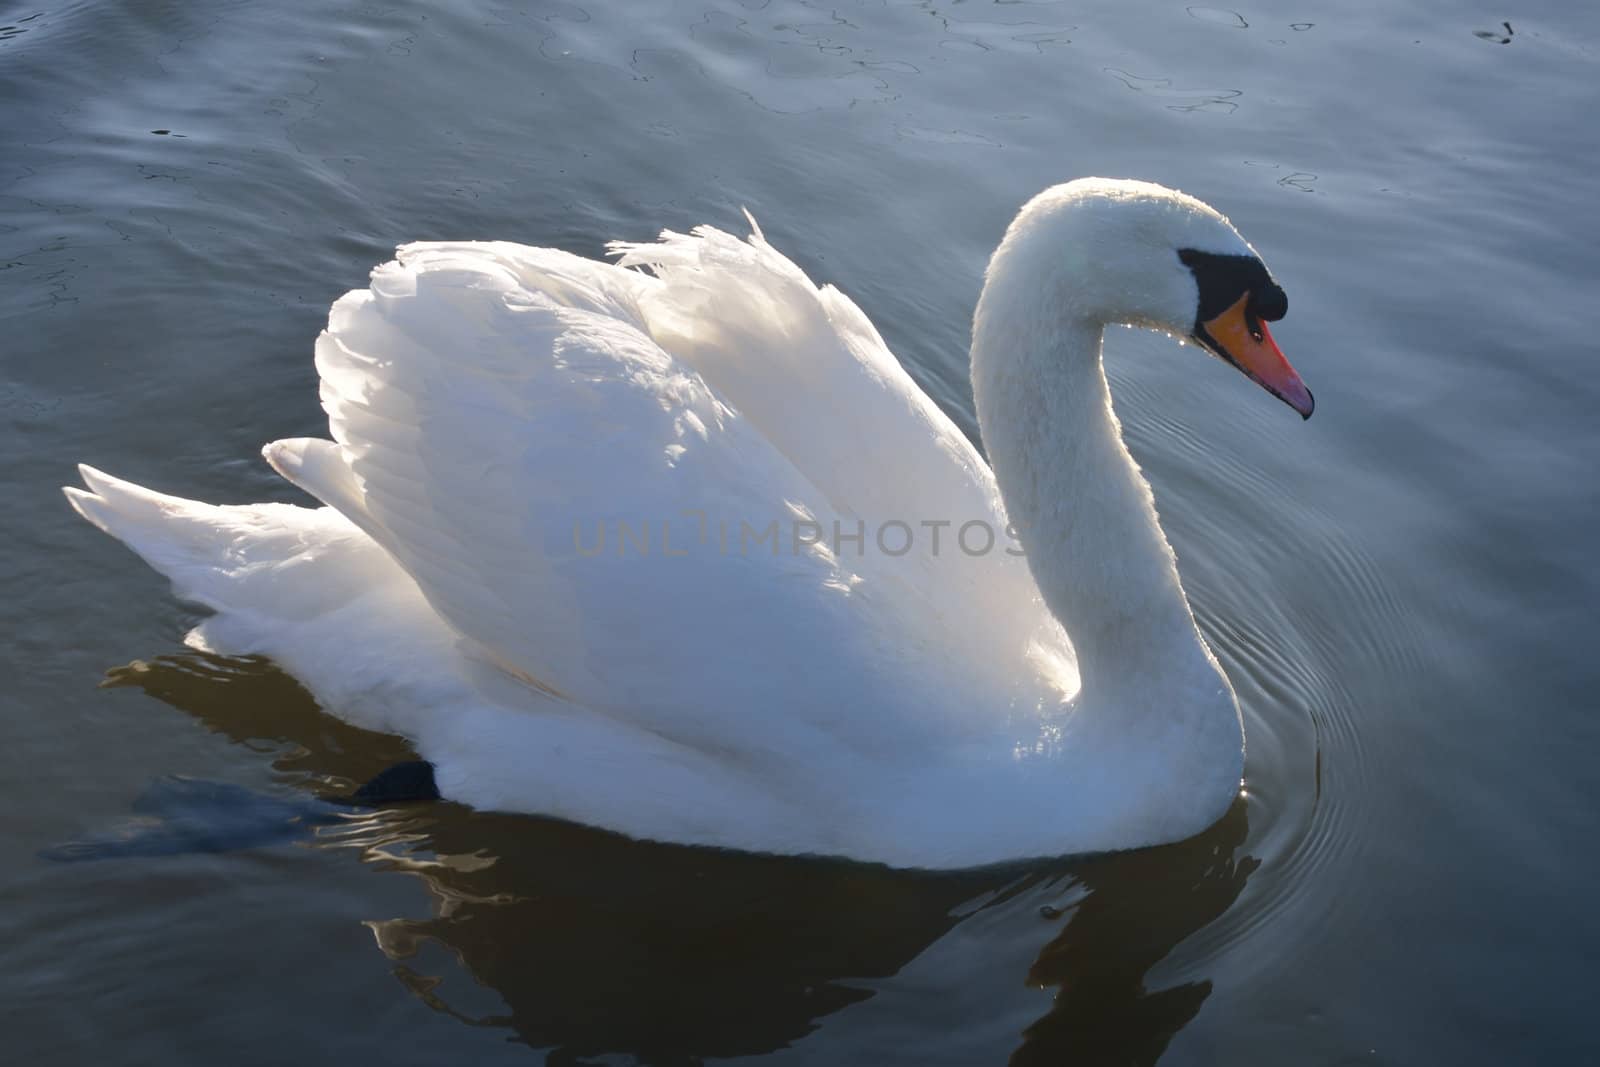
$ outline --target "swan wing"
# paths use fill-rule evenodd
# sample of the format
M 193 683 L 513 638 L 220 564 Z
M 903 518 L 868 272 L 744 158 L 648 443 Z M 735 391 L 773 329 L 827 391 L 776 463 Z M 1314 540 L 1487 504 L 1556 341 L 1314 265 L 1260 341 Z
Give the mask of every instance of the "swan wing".
M 648 269 L 659 284 L 640 288 L 633 305 L 652 339 L 698 373 L 813 485 L 841 521 L 841 543 L 857 550 L 850 561 L 867 576 L 903 589 L 913 585 L 940 622 L 966 631 L 980 642 L 975 654 L 1004 658 L 1021 645 L 1038 644 L 1073 675 L 1071 644 L 1041 603 L 1025 563 L 1016 552 L 993 473 L 973 444 L 906 372 L 865 314 L 838 288 L 815 285 L 798 266 L 771 246 L 751 219 L 753 233 L 745 241 L 707 225 L 686 234 L 667 231 L 653 244 L 614 243 L 622 265 Z
M 860 578 L 823 544 L 794 543 L 793 522 L 829 524 L 835 516 L 812 484 L 694 371 L 664 351 L 641 330 L 636 296 L 655 279 L 554 252 L 501 245 L 408 245 L 362 289 L 336 302 L 316 356 L 333 441 L 286 440 L 267 447 L 267 457 L 281 473 L 345 515 L 393 555 L 474 656 L 527 686 L 696 748 L 740 752 L 744 758 L 893 745 L 893 722 L 856 714 L 937 685 L 910 661 L 928 652 L 906 636 L 898 616 L 918 613 L 898 597 L 856 597 Z
M 613 243 L 621 265 L 647 268 L 659 283 L 639 291 L 636 304 L 645 329 L 666 350 L 694 369 L 807 476 L 840 515 L 927 519 L 957 509 L 970 518 L 996 519 L 998 498 L 992 474 L 969 440 L 910 377 L 857 306 L 833 286 L 816 286 L 797 265 L 769 245 L 757 228 L 747 241 L 704 225 L 688 235 L 667 231 L 653 244 Z

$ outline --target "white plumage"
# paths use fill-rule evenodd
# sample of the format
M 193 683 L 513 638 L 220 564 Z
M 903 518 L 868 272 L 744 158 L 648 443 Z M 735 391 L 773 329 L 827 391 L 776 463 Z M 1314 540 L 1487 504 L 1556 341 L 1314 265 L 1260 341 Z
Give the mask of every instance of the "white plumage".
M 1241 737 L 1234 697 L 1194 628 L 1142 479 L 1123 448 L 1099 367 L 1099 331 L 1051 308 L 1096 313 L 1099 280 L 1133 278 L 1155 295 L 1128 317 L 1179 330 L 1194 316 L 1194 284 L 1164 273 L 1174 242 L 1249 251 L 1225 220 L 1194 200 L 1150 185 L 1087 180 L 1056 188 L 1026 207 L 992 264 L 973 349 L 980 418 L 1011 512 L 988 464 L 908 376 L 861 311 L 836 289 L 816 286 L 756 233 L 746 242 L 709 228 L 617 249 L 620 266 L 508 243 L 414 243 L 335 304 L 315 353 L 332 440 L 284 440 L 265 447 L 269 463 L 328 507 L 215 506 L 164 496 L 84 467 L 87 490 L 67 489 L 75 508 L 171 578 L 178 595 L 215 611 L 189 639 L 218 653 L 270 655 L 342 719 L 406 736 L 435 767 L 442 795 L 477 807 L 553 815 L 646 838 L 773 852 L 829 854 L 906 866 L 949 867 L 1153 843 L 1195 833 L 1219 816 L 1239 785 Z M 1081 602 L 1057 612 L 1087 654 L 1083 694 L 1073 647 L 1048 607 L 1069 594 Z M 1014 554 L 1007 523 L 1015 521 L 1031 558 Z

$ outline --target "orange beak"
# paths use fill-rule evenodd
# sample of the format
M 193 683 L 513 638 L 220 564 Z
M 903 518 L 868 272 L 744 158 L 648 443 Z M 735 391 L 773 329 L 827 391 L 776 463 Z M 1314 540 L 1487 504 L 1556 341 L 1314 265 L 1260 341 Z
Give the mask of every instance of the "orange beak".
M 1274 341 L 1265 322 L 1248 310 L 1248 293 L 1219 315 L 1201 324 L 1196 333 L 1197 340 L 1206 348 L 1240 370 L 1268 391 L 1293 408 L 1307 420 L 1314 410 L 1314 398 Z

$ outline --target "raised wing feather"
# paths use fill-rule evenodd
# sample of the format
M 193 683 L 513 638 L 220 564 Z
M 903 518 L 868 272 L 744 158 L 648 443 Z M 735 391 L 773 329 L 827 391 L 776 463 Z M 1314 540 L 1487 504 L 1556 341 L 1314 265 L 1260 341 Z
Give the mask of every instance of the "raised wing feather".
M 902 592 L 924 599 L 941 624 L 966 631 L 980 644 L 974 653 L 1004 660 L 1025 644 L 1040 644 L 1071 673 L 1072 651 L 1057 623 L 1039 603 L 1032 578 L 1015 548 L 993 473 L 968 439 L 906 372 L 864 313 L 840 290 L 814 284 L 799 267 L 770 246 L 758 229 L 745 241 L 711 227 L 698 227 L 691 235 L 665 232 L 656 244 L 613 244 L 622 264 L 650 269 L 660 284 L 639 290 L 634 304 L 655 341 L 698 372 L 820 491 L 851 532 L 866 528 L 866 547 L 850 560 L 870 579 L 916 587 Z M 903 555 L 893 554 L 904 539 L 908 527 L 916 547 Z
M 413 244 L 335 305 L 316 353 L 334 443 L 278 442 L 268 455 L 289 478 L 339 509 L 390 552 L 476 656 L 526 684 L 702 751 L 737 752 L 769 773 L 795 752 L 824 746 L 839 757 L 908 749 L 901 718 L 862 711 L 891 701 L 927 707 L 927 739 L 971 729 L 996 711 L 997 673 L 1014 672 L 1042 614 L 1013 580 L 1022 563 L 994 552 L 981 563 L 954 553 L 882 556 L 871 549 L 847 556 L 795 538 L 796 523 L 827 532 L 869 513 L 869 505 L 913 526 L 923 518 L 999 520 L 987 467 L 900 370 L 855 308 L 784 273 L 782 256 L 759 248 L 768 272 L 742 288 L 713 276 L 699 296 L 683 291 L 662 264 L 654 277 L 545 250 L 498 244 Z M 700 311 L 696 320 L 683 311 L 665 327 L 671 296 Z M 772 714 L 773 701 L 793 701 L 805 714 Z M 745 344 L 741 363 L 726 345 Z
M 396 557 L 438 612 L 487 660 L 518 679 L 698 748 L 728 744 L 780 753 L 818 733 L 862 741 L 860 725 L 847 719 L 853 700 L 872 700 L 873 681 L 903 666 L 887 637 L 874 648 L 872 612 L 847 603 L 855 578 L 822 546 L 740 542 L 740 523 L 755 531 L 797 515 L 830 522 L 832 513 L 813 511 L 816 489 L 703 382 L 632 325 L 627 292 L 597 295 L 590 307 L 566 305 L 527 285 L 531 272 L 477 245 L 418 245 L 375 273 L 371 287 L 337 302 L 316 354 L 335 446 L 281 442 L 270 454 L 289 477 L 343 511 Z M 752 721 L 747 709 L 804 687 L 833 701 L 813 718 Z M 701 542 L 698 515 L 715 516 L 733 529 L 725 548 L 710 530 Z M 815 654 L 831 657 L 839 675 L 816 679 Z M 336 447 L 350 473 L 341 476 L 326 449 Z

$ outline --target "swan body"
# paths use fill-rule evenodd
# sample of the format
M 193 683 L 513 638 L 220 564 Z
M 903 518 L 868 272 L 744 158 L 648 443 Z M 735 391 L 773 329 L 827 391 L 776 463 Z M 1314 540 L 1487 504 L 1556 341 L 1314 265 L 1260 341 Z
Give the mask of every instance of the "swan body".
M 1101 331 L 1111 321 L 1194 335 L 1235 363 L 1239 345 L 1211 344 L 1200 314 L 1233 294 L 1271 319 L 1283 295 L 1231 224 L 1197 200 L 1148 183 L 1087 179 L 1052 188 L 1024 207 L 993 258 L 974 322 L 973 383 L 989 464 L 905 372 L 860 310 L 833 287 L 818 287 L 756 232 L 743 241 L 711 228 L 615 248 L 617 265 L 509 243 L 413 243 L 334 305 L 315 353 L 332 440 L 283 440 L 265 447 L 267 462 L 325 506 L 216 506 L 162 495 L 85 467 L 72 505 L 171 579 L 178 595 L 213 610 L 188 641 L 219 653 L 269 655 L 347 722 L 405 736 L 434 767 L 441 794 L 474 807 L 554 816 L 650 839 L 940 869 L 1147 845 L 1189 837 L 1219 818 L 1239 789 L 1244 737 L 1233 690 L 1196 629 L 1147 486 L 1123 444 L 1100 363 Z M 1305 387 L 1247 352 L 1242 368 L 1308 415 Z

